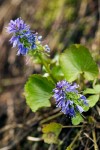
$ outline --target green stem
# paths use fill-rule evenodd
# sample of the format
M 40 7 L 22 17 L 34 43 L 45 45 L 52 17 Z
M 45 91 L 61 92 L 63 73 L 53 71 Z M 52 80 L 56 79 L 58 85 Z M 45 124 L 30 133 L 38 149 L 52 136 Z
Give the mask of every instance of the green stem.
M 40 120 L 40 124 L 42 124 L 56 118 L 62 115 L 64 113 L 59 112 L 61 113 L 58 113 L 54 115 L 42 120 L 41 122 Z
M 42 54 L 41 54 L 39 55 L 38 55 L 42 63 L 42 64 L 45 68 L 47 72 L 48 74 L 49 72 L 49 74 L 55 84 L 57 81 L 52 74 L 52 73 L 49 66 L 45 61 L 45 58 L 42 57 Z
M 78 126 L 72 125 L 74 126 L 68 125 L 70 126 L 62 126 L 62 128 L 80 128 L 84 126 L 82 125 L 76 125 Z

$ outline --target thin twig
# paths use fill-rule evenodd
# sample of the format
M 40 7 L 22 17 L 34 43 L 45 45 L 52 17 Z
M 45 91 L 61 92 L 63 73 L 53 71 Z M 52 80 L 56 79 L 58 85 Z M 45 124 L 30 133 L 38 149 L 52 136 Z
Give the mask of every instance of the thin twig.
M 56 118 L 62 115 L 64 113 L 59 112 L 61 113 L 58 113 L 47 118 L 42 120 L 41 122 L 40 120 L 40 124 L 42 124 Z
M 98 147 L 96 137 L 95 128 L 93 131 L 92 129 L 92 133 L 94 144 L 94 148 L 95 150 L 99 150 Z
M 67 147 L 72 148 L 73 148 L 73 146 L 76 141 L 80 135 L 82 131 L 83 130 L 80 130 L 75 137 L 69 146 Z
M 94 143 L 93 139 L 86 133 L 83 134 Z
M 70 125 L 68 126 L 62 126 L 62 128 L 80 128 L 84 126 L 82 125 L 76 125 L 78 126 L 71 125 L 73 126 Z

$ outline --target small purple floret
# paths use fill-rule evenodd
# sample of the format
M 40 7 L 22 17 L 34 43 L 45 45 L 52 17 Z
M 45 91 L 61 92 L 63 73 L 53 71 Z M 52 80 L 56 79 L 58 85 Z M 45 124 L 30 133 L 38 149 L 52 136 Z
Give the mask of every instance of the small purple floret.
M 80 113 L 84 112 L 83 108 L 81 106 L 77 105 L 76 107 L 77 109 Z
M 44 48 L 45 48 L 45 52 L 50 53 L 50 47 L 47 45 L 45 45 Z
M 18 46 L 18 50 L 17 55 L 23 54 L 21 55 L 26 55 L 28 51 L 28 48 L 26 48 L 21 44 L 19 45 Z
M 80 95 L 80 100 L 84 102 L 84 104 L 88 106 L 88 101 L 84 95 Z

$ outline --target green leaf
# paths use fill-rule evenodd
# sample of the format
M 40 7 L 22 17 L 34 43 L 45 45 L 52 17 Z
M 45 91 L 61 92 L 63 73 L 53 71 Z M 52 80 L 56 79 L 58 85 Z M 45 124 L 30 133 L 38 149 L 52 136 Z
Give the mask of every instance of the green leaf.
M 63 74 L 60 66 L 54 66 L 52 69 L 52 73 L 54 77 L 58 80 L 62 80 L 64 76 L 64 74 Z
M 86 91 L 85 89 L 83 93 L 86 94 L 95 94 L 95 90 L 91 88 L 87 88 Z
M 52 121 L 52 123 L 44 125 L 42 129 L 43 135 L 42 137 L 46 143 L 50 144 L 53 143 L 57 144 L 58 141 L 59 143 L 58 137 L 62 129 L 62 125 L 57 123 L 53 123 Z
M 83 73 L 84 73 L 84 77 L 89 80 L 93 80 L 93 79 L 97 78 L 98 74 L 98 68 L 91 55 L 87 48 L 81 45 L 76 44 L 71 46 L 60 56 L 60 65 L 64 74 L 65 78 L 70 82 L 71 82 L 77 79 L 78 75 L 82 74 Z
M 32 112 L 33 110 L 34 112 L 38 109 L 42 107 L 49 107 L 50 105 L 50 104 L 49 100 L 52 95 L 53 84 L 46 78 L 41 76 L 42 75 L 32 75 L 26 83 L 25 88 L 25 93 L 26 101 L 29 106 L 32 110 Z
M 89 100 L 88 104 L 89 102 L 89 107 L 92 107 L 98 102 L 99 98 L 99 94 L 95 95 L 93 95 L 88 97 L 88 102 Z
M 84 94 L 100 94 L 100 85 L 98 84 L 93 87 L 95 88 L 87 88 L 84 92 Z
M 83 105 L 82 108 L 84 109 L 84 113 L 85 112 L 89 110 L 89 105 Z
M 72 123 L 73 125 L 77 125 L 81 123 L 83 120 L 83 118 L 78 112 L 75 117 L 72 117 Z
M 100 94 L 100 84 L 98 84 L 94 86 L 95 94 Z

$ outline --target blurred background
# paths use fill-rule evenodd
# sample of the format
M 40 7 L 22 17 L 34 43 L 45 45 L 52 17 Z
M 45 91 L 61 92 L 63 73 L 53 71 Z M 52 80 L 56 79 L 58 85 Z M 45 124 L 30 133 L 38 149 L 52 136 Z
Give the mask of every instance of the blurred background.
M 51 58 L 56 52 L 60 52 L 66 48 L 73 43 L 80 43 L 84 45 L 89 48 L 91 53 L 100 68 L 100 21 L 99 17 L 100 9 L 100 1 L 98 0 L 37 0 L 0 0 L 0 150 L 9 150 L 7 149 L 16 150 L 56 150 L 56 147 L 51 148 L 49 145 L 43 143 L 42 141 L 38 143 L 27 140 L 27 136 L 32 135 L 38 137 L 40 133 L 40 129 L 38 125 L 39 119 L 37 121 L 37 115 L 41 119 L 41 115 L 38 113 L 33 113 L 26 104 L 23 92 L 24 92 L 24 85 L 29 75 L 35 73 L 41 73 L 41 66 L 31 63 L 26 64 L 26 58 L 22 56 L 16 56 L 17 49 L 12 47 L 9 42 L 10 36 L 6 31 L 6 27 L 7 27 L 10 20 L 20 17 L 28 24 L 29 24 L 32 30 L 37 32 L 43 36 L 43 43 L 49 45 L 51 49 Z M 50 112 L 51 107 L 49 110 L 44 110 L 42 117 L 45 117 L 45 114 Z

